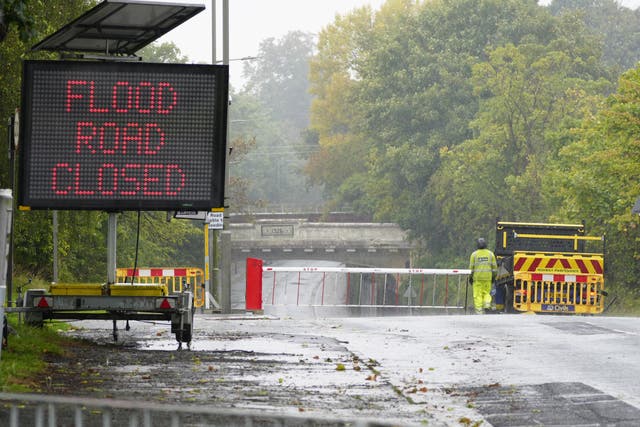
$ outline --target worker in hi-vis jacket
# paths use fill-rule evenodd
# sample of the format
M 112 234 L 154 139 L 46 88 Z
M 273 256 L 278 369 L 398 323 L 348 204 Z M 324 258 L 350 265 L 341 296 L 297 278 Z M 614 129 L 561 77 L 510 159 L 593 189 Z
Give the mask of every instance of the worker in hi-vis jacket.
M 477 250 L 471 254 L 469 268 L 471 270 L 469 280 L 473 287 L 473 299 L 476 314 L 483 314 L 485 310 L 491 308 L 492 297 L 491 292 L 493 282 L 497 274 L 497 264 L 495 255 L 487 248 L 487 244 L 484 238 L 477 238 Z

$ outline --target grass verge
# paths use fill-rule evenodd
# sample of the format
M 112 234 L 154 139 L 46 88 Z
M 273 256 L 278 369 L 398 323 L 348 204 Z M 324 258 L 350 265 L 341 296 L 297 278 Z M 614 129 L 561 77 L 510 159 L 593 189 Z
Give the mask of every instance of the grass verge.
M 46 356 L 50 354 L 62 355 L 66 344 L 71 340 L 57 333 L 62 329 L 66 329 L 67 325 L 63 323 L 47 323 L 41 328 L 31 327 L 24 323 L 18 324 L 17 315 L 13 314 L 8 316 L 10 326 L 16 330 L 16 335 L 10 335 L 8 348 L 3 349 L 0 356 L 0 392 L 40 392 L 40 376 L 45 373 L 47 365 Z

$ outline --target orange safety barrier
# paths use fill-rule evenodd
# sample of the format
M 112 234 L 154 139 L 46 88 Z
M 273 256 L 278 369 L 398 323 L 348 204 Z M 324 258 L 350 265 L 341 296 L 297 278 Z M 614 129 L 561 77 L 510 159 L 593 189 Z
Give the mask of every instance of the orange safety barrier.
M 206 293 L 204 281 L 204 273 L 203 269 L 194 267 L 179 267 L 175 268 L 139 268 L 135 270 L 131 268 L 116 268 L 116 282 L 121 283 L 166 284 L 171 293 L 177 293 L 186 290 L 193 292 L 194 298 L 194 307 L 202 307 L 205 303 Z

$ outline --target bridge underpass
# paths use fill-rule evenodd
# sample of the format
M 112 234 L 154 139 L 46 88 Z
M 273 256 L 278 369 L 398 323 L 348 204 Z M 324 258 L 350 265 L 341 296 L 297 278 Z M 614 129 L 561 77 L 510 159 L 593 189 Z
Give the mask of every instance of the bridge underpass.
M 244 305 L 244 287 L 246 279 L 246 258 L 255 258 L 263 260 L 264 265 L 275 266 L 291 265 L 304 266 L 368 267 L 387 268 L 409 268 L 410 264 L 412 247 L 405 232 L 396 224 L 359 221 L 343 216 L 332 216 L 321 218 L 310 215 L 277 214 L 249 216 L 233 216 L 229 224 L 231 239 L 231 258 L 232 306 L 239 308 Z

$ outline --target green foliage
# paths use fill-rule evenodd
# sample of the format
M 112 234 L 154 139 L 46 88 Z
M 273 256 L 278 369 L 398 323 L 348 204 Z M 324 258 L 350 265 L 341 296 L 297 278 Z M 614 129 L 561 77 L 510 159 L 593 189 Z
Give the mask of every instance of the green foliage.
M 262 102 L 262 106 L 275 121 L 284 123 L 289 122 L 293 128 L 299 132 L 307 126 L 310 97 L 307 90 L 308 86 L 308 61 L 313 49 L 313 38 L 312 34 L 299 31 L 293 31 L 288 33 L 280 39 L 269 38 L 261 42 L 257 58 L 243 63 L 243 75 L 247 80 L 245 91 L 253 95 Z
M 320 35 L 319 50 L 311 65 L 312 91 L 318 96 L 313 102 L 311 127 L 319 133 L 320 154 L 312 158 L 308 168 L 314 179 L 324 184 L 336 203 L 346 203 L 363 213 L 372 212 L 375 219 L 396 221 L 425 245 L 425 252 L 436 256 L 435 261 L 450 259 L 468 248 L 474 236 L 487 234 L 496 215 L 529 213 L 541 217 L 546 213 L 541 198 L 541 166 L 558 151 L 557 143 L 549 135 L 560 122 L 570 123 L 572 109 L 580 105 L 577 88 L 587 93 L 606 89 L 606 73 L 598 63 L 598 44 L 575 18 L 555 18 L 533 2 L 510 0 L 461 0 L 450 2 L 428 2 L 390 1 L 376 14 L 365 8 L 339 18 Z
M 59 323 L 48 323 L 42 328 L 31 327 L 17 321 L 17 314 L 9 315 L 9 324 L 17 333 L 9 337 L 9 347 L 2 350 L 0 362 L 0 392 L 39 392 L 39 385 L 36 379 L 40 377 L 47 365 L 44 359 L 47 354 L 63 355 L 63 347 L 68 340 L 58 335 Z
M 138 244 L 137 267 L 156 267 L 203 266 L 204 252 L 204 227 L 201 221 L 181 220 L 172 220 L 167 223 L 165 212 L 140 212 L 140 238 Z M 138 226 L 138 212 L 126 212 L 119 215 L 118 220 L 118 267 L 133 267 L 136 257 L 136 242 Z
M 233 154 L 237 147 L 232 146 L 232 156 L 230 168 L 230 182 L 240 189 L 229 201 L 232 210 L 236 212 L 260 205 L 270 204 L 276 209 L 294 206 L 304 209 L 309 205 L 316 205 L 321 199 L 320 191 L 311 185 L 306 185 L 303 170 L 305 159 L 316 150 L 316 146 L 309 144 L 304 132 L 308 124 L 310 97 L 308 90 L 308 63 L 313 47 L 313 38 L 311 34 L 299 32 L 290 32 L 280 39 L 267 39 L 262 42 L 257 58 L 244 62 L 244 75 L 248 81 L 242 91 L 232 94 L 232 101 L 229 112 L 231 143 L 252 148 L 245 151 L 241 157 Z
M 616 71 L 635 65 L 640 55 L 636 32 L 638 15 L 609 0 L 591 1 L 554 0 L 549 8 L 514 0 L 459 0 L 447 2 L 389 1 L 376 13 L 365 7 L 339 17 L 320 34 L 318 51 L 311 63 L 311 86 L 314 97 L 311 113 L 311 127 L 321 147 L 306 168 L 315 181 L 324 184 L 334 204 L 348 204 L 360 212 L 372 212 L 375 219 L 399 222 L 422 246 L 417 261 L 429 266 L 463 264 L 476 236 L 492 237 L 494 218 L 528 221 L 586 221 L 589 234 L 607 234 L 606 277 L 610 289 L 620 296 L 612 309 L 628 313 L 627 301 L 638 301 L 637 279 L 640 275 L 640 220 L 629 211 L 639 193 L 640 161 L 637 140 L 640 111 L 640 73 L 636 68 L 625 73 L 614 96 Z
M 619 79 L 618 92 L 610 96 L 597 112 L 587 118 L 576 132 L 576 140 L 562 149 L 556 166 L 558 170 L 556 176 L 560 179 L 563 201 L 563 210 L 569 218 L 584 219 L 596 233 L 607 235 L 607 275 L 610 282 L 637 289 L 640 270 L 638 262 L 640 258 L 640 231 L 638 216 L 631 213 L 631 208 L 640 194 L 637 183 L 640 178 L 640 148 L 637 136 L 640 129 L 639 115 L 640 107 L 640 67 L 628 71 Z
M 555 186 L 547 186 L 544 180 L 548 167 L 556 157 L 562 144 L 553 131 L 564 126 L 578 123 L 585 108 L 589 105 L 591 94 L 604 93 L 609 87 L 606 81 L 587 74 L 583 66 L 594 54 L 583 48 L 583 57 L 575 55 L 581 50 L 573 48 L 574 44 L 553 42 L 546 46 L 535 44 L 507 45 L 489 52 L 488 61 L 476 64 L 473 69 L 474 92 L 481 96 L 480 107 L 475 120 L 471 124 L 478 136 L 468 140 L 446 152 L 439 170 L 433 177 L 430 188 L 443 209 L 442 221 L 450 232 L 449 244 L 463 251 L 468 244 L 469 231 L 478 235 L 486 235 L 487 225 L 500 215 L 511 220 L 545 221 L 557 210 L 555 204 L 547 205 L 543 193 L 555 191 Z M 456 213 L 456 209 L 462 205 L 470 208 Z M 473 168 L 472 174 L 468 168 L 470 164 Z
M 620 6 L 620 2 L 613 0 L 553 0 L 549 6 L 549 10 L 555 15 L 569 14 L 578 17 L 594 35 L 596 35 L 603 45 L 603 53 L 602 60 L 607 65 L 623 71 L 636 66 L 637 62 L 640 58 L 640 34 L 637 30 L 640 24 L 640 14 L 635 13 L 624 7 Z
M 9 30 L 10 31 L 12 25 L 16 26 L 22 41 L 27 41 L 35 35 L 34 25 L 34 21 L 31 16 L 27 13 L 25 0 L 0 0 L 0 42 L 3 40 Z
M 153 42 L 136 53 L 138 55 L 146 62 L 173 63 L 187 63 L 190 59 L 187 57 L 182 55 L 178 47 L 172 42 L 165 42 L 163 43 Z

